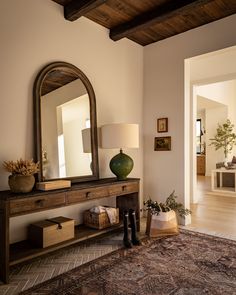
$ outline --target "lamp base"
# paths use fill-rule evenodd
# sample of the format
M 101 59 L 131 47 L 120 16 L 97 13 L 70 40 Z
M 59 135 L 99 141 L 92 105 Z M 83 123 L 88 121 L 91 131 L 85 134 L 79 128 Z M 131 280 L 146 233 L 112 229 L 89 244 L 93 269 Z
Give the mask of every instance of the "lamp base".
M 126 179 L 128 174 L 132 171 L 134 164 L 132 158 L 122 152 L 122 150 L 120 150 L 120 153 L 113 157 L 110 162 L 110 168 L 114 175 L 115 174 L 117 176 L 117 180 L 124 180 Z

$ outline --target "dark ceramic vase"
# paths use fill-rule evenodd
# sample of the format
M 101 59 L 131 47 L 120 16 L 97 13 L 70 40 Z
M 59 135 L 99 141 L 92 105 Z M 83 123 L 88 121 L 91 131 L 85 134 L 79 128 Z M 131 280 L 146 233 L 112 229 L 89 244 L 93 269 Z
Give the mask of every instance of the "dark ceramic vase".
M 124 180 L 126 179 L 128 174 L 132 171 L 134 164 L 132 158 L 122 152 L 122 150 L 121 149 L 120 153 L 113 157 L 110 162 L 110 168 L 113 173 L 117 176 L 117 180 Z
M 14 175 L 10 175 L 8 181 L 9 186 L 11 191 L 15 193 L 26 193 L 32 191 L 33 187 L 35 183 L 35 179 L 33 175 L 22 175 L 16 174 Z

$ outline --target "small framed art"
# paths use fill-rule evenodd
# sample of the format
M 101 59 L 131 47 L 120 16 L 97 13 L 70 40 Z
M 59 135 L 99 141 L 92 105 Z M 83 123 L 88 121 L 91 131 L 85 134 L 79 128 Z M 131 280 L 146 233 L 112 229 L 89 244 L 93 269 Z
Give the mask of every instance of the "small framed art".
M 169 136 L 165 137 L 155 137 L 154 146 L 154 150 L 157 151 L 170 151 L 171 149 L 171 137 Z
M 157 132 L 159 133 L 164 132 L 168 132 L 168 118 L 160 118 L 158 119 L 157 120 Z

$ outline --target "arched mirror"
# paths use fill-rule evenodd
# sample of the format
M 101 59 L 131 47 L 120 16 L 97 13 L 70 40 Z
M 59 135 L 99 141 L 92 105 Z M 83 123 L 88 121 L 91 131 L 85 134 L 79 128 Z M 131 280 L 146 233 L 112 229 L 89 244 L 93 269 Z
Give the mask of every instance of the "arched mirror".
M 39 181 L 47 181 L 55 179 L 69 179 L 73 182 L 78 182 L 98 179 L 98 155 L 97 134 L 96 111 L 96 104 L 94 91 L 90 82 L 83 72 L 73 65 L 65 62 L 55 62 L 48 65 L 42 69 L 35 80 L 34 89 L 35 122 L 36 140 L 36 156 L 41 166 L 39 177 Z

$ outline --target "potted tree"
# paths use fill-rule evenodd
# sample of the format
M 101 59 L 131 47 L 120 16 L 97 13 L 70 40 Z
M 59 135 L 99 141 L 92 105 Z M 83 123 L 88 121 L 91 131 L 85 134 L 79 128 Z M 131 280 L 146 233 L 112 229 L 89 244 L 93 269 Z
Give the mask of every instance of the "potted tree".
M 216 134 L 213 139 L 212 137 L 210 140 L 212 141 L 210 145 L 213 145 L 215 148 L 215 150 L 223 149 L 224 155 L 224 164 L 227 168 L 228 164 L 227 165 L 228 160 L 228 156 L 231 151 L 236 143 L 236 135 L 233 131 L 234 126 L 228 118 L 225 123 L 221 124 L 223 125 L 218 124 L 218 127 L 216 131 Z
M 34 186 L 35 182 L 34 174 L 38 172 L 39 170 L 39 162 L 37 163 L 33 162 L 33 160 L 24 160 L 20 159 L 15 162 L 13 161 L 6 161 L 3 163 L 3 167 L 6 171 L 12 173 L 9 177 L 8 182 L 10 188 L 12 192 L 19 193 L 23 193 L 30 192 Z

